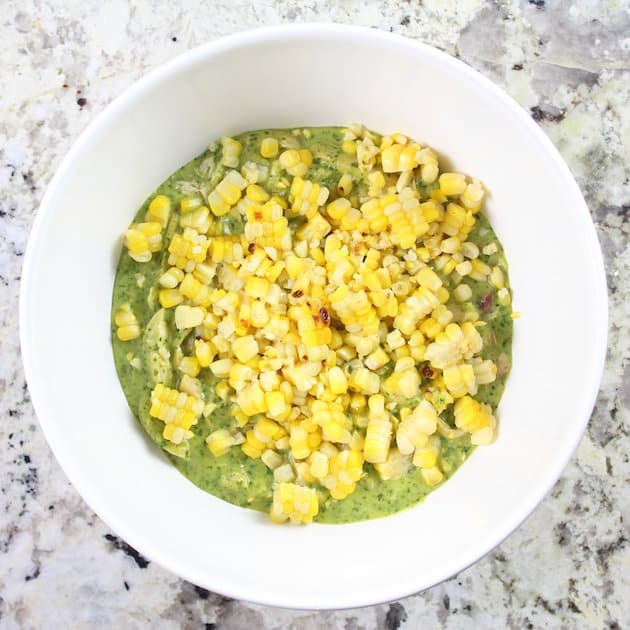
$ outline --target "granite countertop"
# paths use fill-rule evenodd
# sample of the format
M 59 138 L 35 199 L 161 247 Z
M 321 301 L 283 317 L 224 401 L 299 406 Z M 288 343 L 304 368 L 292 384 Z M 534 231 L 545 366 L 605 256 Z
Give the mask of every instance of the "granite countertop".
M 5 0 L 0 5 L 0 44 L 3 56 L 0 74 L 0 599 L 0 628 L 340 628 L 356 630 L 364 628 L 630 628 L 629 462 L 630 378 L 630 245 L 630 6 L 626 0 L 486 1 L 395 0 L 374 2 L 355 0 L 167 2 L 163 0 L 84 2 Z M 116 96 L 151 68 L 188 49 L 222 35 L 255 26 L 299 21 L 329 21 L 367 25 L 400 33 L 434 45 L 472 65 L 508 91 L 532 115 L 565 157 L 589 204 L 605 256 L 610 302 L 610 342 L 603 382 L 591 422 L 576 454 L 553 490 L 523 526 L 490 555 L 452 579 L 425 592 L 394 603 L 355 610 L 318 613 L 277 610 L 226 599 L 188 583 L 148 561 L 110 531 L 85 504 L 63 474 L 46 443 L 33 412 L 21 364 L 17 330 L 19 286 L 23 254 L 33 216 L 55 168 L 83 128 Z

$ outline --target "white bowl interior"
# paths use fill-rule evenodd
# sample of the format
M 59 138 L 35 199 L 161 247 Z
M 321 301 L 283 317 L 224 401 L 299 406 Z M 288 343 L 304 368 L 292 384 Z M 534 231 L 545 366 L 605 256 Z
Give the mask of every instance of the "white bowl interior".
M 513 101 L 466 66 L 428 47 L 372 30 L 305 26 L 249 32 L 207 45 L 152 73 L 107 109 L 85 133 L 60 168 L 44 200 L 31 237 L 24 271 L 21 311 L 22 350 L 32 397 L 45 434 L 68 476 L 89 504 L 110 526 L 144 554 L 195 583 L 230 596 L 281 606 L 317 608 L 355 606 L 389 600 L 429 587 L 469 565 L 508 535 L 545 495 L 559 475 L 584 430 L 599 383 L 606 337 L 606 295 L 601 256 L 589 214 L 571 175 L 549 142 Z M 121 235 L 140 203 L 162 180 L 219 136 L 254 128 L 344 124 L 357 120 L 380 132 L 401 131 L 439 151 L 457 169 L 481 178 L 491 193 L 486 209 L 507 253 L 516 308 L 523 313 L 515 328 L 513 369 L 500 409 L 500 437 L 493 447 L 479 449 L 454 477 L 420 505 L 385 519 L 340 526 L 279 527 L 255 512 L 237 508 L 204 493 L 179 474 L 147 440 L 129 412 L 114 370 L 109 337 L 111 294 Z

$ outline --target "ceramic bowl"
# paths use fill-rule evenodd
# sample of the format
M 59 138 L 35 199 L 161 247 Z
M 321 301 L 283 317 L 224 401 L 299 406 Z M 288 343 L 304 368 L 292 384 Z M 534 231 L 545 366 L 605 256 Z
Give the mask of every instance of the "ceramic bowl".
M 23 271 L 20 316 L 22 353 L 31 396 L 45 436 L 69 479 L 100 518 L 142 554 L 197 585 L 232 597 L 273 605 L 301 608 L 352 607 L 395 599 L 430 587 L 470 565 L 502 541 L 531 513 L 560 475 L 585 429 L 598 389 L 606 345 L 607 301 L 602 259 L 593 224 L 578 187 L 555 148 L 524 111 L 498 87 L 462 63 L 426 45 L 376 30 L 328 25 L 298 25 L 245 32 L 204 45 L 151 72 L 106 108 L 79 138 L 51 182 L 33 225 Z M 489 191 L 486 209 L 507 254 L 515 306 L 522 314 L 515 327 L 512 372 L 499 410 L 500 434 L 494 446 L 479 449 L 448 482 L 415 507 L 386 518 L 346 525 L 277 526 L 259 513 L 230 505 L 200 490 L 179 473 L 147 439 L 129 411 L 114 369 L 109 335 L 112 288 L 122 234 L 141 202 L 170 174 L 220 136 L 257 128 L 344 124 L 356 121 L 383 133 L 400 131 L 437 149 L 446 164 L 482 179 Z

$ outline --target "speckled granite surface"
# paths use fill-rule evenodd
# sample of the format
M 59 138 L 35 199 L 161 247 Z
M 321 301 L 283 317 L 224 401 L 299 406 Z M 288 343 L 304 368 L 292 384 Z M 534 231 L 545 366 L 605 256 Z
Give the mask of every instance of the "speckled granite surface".
M 164 2 L 4 0 L 0 5 L 0 339 L 0 628 L 340 628 L 356 630 L 364 628 L 630 628 L 629 462 L 630 376 L 630 245 L 630 5 L 627 0 L 510 2 L 407 0 L 389 2 L 343 1 Z M 442 585 L 396 603 L 349 611 L 317 613 L 276 610 L 230 600 L 194 587 L 143 558 L 116 536 L 95 516 L 69 484 L 49 450 L 36 421 L 22 371 L 17 333 L 17 304 L 22 258 L 33 214 L 57 165 L 81 130 L 120 92 L 153 66 L 207 40 L 248 27 L 294 21 L 330 21 L 368 25 L 391 30 L 430 43 L 466 61 L 509 91 L 536 119 L 563 154 L 587 198 L 605 255 L 610 295 L 610 347 L 601 391 L 589 428 L 574 458 L 550 495 L 521 528 L 489 556 Z

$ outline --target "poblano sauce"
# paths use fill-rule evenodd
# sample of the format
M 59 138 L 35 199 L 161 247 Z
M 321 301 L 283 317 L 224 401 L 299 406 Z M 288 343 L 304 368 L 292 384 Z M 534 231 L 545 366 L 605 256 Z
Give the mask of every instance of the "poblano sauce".
M 146 263 L 137 263 L 123 250 L 118 265 L 113 292 L 112 313 L 112 344 L 116 369 L 129 406 L 145 431 L 160 448 L 167 446 L 162 434 L 164 423 L 149 416 L 150 392 L 158 381 L 176 389 L 181 376 L 171 363 L 179 356 L 191 354 L 193 338 L 189 332 L 175 329 L 173 309 L 162 309 L 157 298 L 159 276 L 166 270 L 168 253 L 165 246 Z M 232 426 L 231 405 L 223 402 L 215 393 L 216 379 L 206 367 L 199 375 L 206 403 L 213 401 L 217 409 L 194 426 L 188 454 L 184 459 L 162 451 L 179 471 L 203 490 L 234 504 L 268 512 L 272 499 L 273 474 L 261 460 L 248 457 L 236 446 L 220 458 L 209 454 L 205 439 L 214 429 Z M 291 130 L 260 130 L 234 136 L 243 146 L 238 168 L 250 161 L 269 166 L 272 160 L 260 157 L 260 145 L 263 138 L 276 137 L 282 146 L 310 148 L 314 159 L 307 178 L 334 191 L 342 174 L 351 173 L 358 194 L 367 189 L 365 173 L 359 170 L 353 157 L 341 151 L 342 129 L 338 127 L 310 128 L 310 137 L 292 135 Z M 316 522 L 343 523 L 385 516 L 416 504 L 431 491 L 416 468 L 400 480 L 380 480 L 371 464 L 365 464 L 366 475 L 351 495 L 340 501 L 328 498 L 320 506 Z M 465 308 L 476 308 L 486 325 L 478 328 L 483 340 L 482 359 L 492 359 L 497 365 L 497 378 L 493 383 L 480 386 L 475 398 L 496 408 L 503 392 L 511 363 L 512 320 L 510 306 L 502 306 L 497 298 L 497 289 L 488 283 L 463 278 L 472 290 L 471 306 L 463 307 L 451 297 L 446 306 L 455 312 Z M 166 232 L 170 235 L 175 230 L 180 200 L 194 190 L 211 191 L 226 171 L 219 163 L 221 147 L 212 146 L 174 173 L 150 195 L 135 215 L 135 221 L 142 222 L 151 199 L 157 194 L 167 195 L 175 210 Z M 478 245 L 481 252 L 488 243 L 497 243 L 496 251 L 489 255 L 479 254 L 482 262 L 502 269 L 507 282 L 507 263 L 498 239 L 482 210 L 468 239 Z M 468 437 L 448 440 L 443 436 L 439 461 L 446 480 L 462 465 L 474 449 Z M 122 304 L 128 304 L 136 316 L 142 332 L 138 338 L 124 342 L 117 339 L 113 316 Z M 237 212 L 221 218 L 224 234 L 243 233 L 243 223 Z M 271 175 L 265 186 L 274 194 L 287 198 L 289 189 L 281 186 L 280 177 Z M 419 178 L 415 183 L 422 201 L 427 199 L 434 185 L 423 185 Z M 447 289 L 451 290 L 451 277 L 439 274 Z M 417 400 L 430 380 L 424 377 Z M 300 221 L 289 221 L 290 229 L 295 230 Z M 441 416 L 452 425 L 452 413 Z

